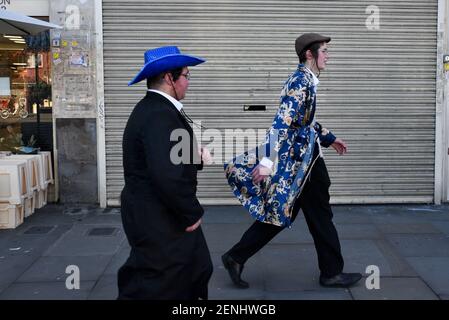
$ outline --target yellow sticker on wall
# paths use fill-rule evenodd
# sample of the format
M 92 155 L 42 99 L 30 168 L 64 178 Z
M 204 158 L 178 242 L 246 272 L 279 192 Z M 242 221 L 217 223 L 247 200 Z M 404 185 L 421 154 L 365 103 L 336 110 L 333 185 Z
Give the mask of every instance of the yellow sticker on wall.
M 77 47 L 78 46 L 78 42 L 76 41 L 72 41 L 71 45 L 73 46 L 71 47 Z
M 65 47 L 68 45 L 68 42 L 65 40 L 62 41 L 62 46 Z
M 444 70 L 445 72 L 449 71 L 449 55 L 444 55 L 443 58 Z
M 54 54 L 53 52 L 53 58 L 54 60 L 59 59 L 60 56 L 59 52 L 55 52 Z
M 444 71 L 447 71 L 445 72 L 449 71 L 449 61 L 448 63 L 444 63 Z

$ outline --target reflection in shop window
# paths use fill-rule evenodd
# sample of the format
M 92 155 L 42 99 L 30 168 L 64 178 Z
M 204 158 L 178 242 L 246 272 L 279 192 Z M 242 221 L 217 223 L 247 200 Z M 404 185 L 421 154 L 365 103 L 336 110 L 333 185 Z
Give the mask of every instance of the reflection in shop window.
M 25 37 L 12 35 L 0 35 L 0 151 L 9 151 L 22 154 L 25 150 L 36 152 L 38 148 L 48 151 L 52 151 L 52 112 L 51 89 L 51 67 L 49 37 L 48 30 L 38 35 Z M 36 149 L 24 148 L 31 147 Z

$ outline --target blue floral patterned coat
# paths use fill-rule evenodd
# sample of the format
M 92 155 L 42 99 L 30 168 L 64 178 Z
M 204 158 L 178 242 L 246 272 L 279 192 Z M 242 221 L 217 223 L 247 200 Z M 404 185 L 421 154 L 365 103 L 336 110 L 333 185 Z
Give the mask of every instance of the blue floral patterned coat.
M 336 139 L 334 135 L 314 120 L 316 105 L 316 89 L 311 72 L 301 63 L 295 72 L 290 75 L 283 87 L 280 98 L 280 105 L 271 127 L 268 131 L 265 143 L 236 157 L 224 165 L 226 177 L 233 192 L 238 199 L 254 218 L 262 222 L 280 226 L 290 226 L 293 206 L 295 201 L 299 195 L 308 169 L 311 164 L 315 144 L 318 140 L 322 146 L 329 147 Z M 264 155 L 274 163 L 272 174 L 259 184 L 253 184 L 251 173 Z

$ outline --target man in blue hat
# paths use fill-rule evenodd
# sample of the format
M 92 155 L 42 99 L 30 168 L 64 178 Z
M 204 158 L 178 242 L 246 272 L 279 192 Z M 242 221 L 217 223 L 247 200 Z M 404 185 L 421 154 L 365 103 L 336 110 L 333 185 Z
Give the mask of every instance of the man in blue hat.
M 124 229 L 131 248 L 129 257 L 118 273 L 119 299 L 172 299 L 181 300 L 208 299 L 208 282 L 212 273 L 212 264 L 209 251 L 200 224 L 204 211 L 196 196 L 197 174 L 201 162 L 198 158 L 198 150 L 192 129 L 184 116 L 181 100 L 185 97 L 189 82 L 189 73 L 188 66 L 194 66 L 206 61 L 199 58 L 182 54 L 176 46 L 155 48 L 145 52 L 145 64 L 129 85 L 134 84 L 146 79 L 148 90 L 147 94 L 134 108 L 128 120 L 123 137 L 123 159 L 125 186 L 121 194 L 121 212 Z M 185 145 L 186 141 L 172 141 L 173 132 L 185 132 L 174 137 L 188 137 L 188 148 L 181 149 L 181 162 L 177 157 L 179 152 L 172 152 L 174 146 L 179 143 Z

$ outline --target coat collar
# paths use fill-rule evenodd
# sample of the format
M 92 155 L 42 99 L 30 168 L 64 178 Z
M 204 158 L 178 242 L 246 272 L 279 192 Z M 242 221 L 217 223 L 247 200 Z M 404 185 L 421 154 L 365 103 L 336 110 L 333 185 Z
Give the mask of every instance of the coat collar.
M 159 90 L 152 89 L 148 89 L 148 92 L 154 92 L 159 94 L 163 96 L 169 100 L 174 106 L 178 111 L 181 111 L 182 107 L 183 109 L 183 104 L 179 101 L 174 98 L 168 94 Z
M 159 99 L 159 100 L 164 102 L 171 111 L 172 112 L 176 113 L 183 123 L 186 128 L 189 132 L 192 132 L 192 128 L 188 121 L 186 119 L 182 114 L 180 110 L 175 105 L 175 108 L 173 108 L 174 104 L 173 103 L 165 93 L 165 95 L 158 92 L 154 90 L 148 90 L 147 92 L 146 99 L 155 99 L 153 98 Z M 175 100 L 174 98 L 171 99 Z
M 298 66 L 298 70 L 309 75 L 312 79 L 314 85 L 317 86 L 319 83 L 320 82 L 318 78 L 310 69 L 305 66 L 305 64 L 299 64 Z

